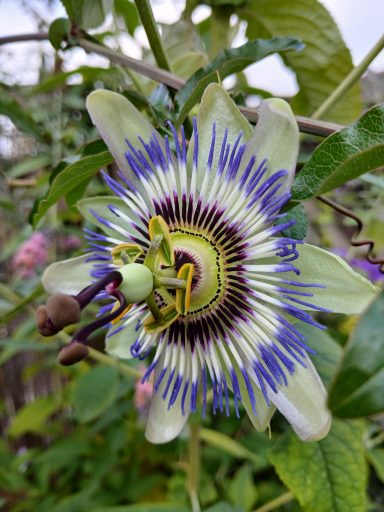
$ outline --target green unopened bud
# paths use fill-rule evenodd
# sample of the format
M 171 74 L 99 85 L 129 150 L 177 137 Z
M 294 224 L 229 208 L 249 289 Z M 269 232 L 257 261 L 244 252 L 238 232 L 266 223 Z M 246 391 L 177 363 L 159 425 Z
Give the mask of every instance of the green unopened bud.
M 126 299 L 127 303 L 132 304 L 140 302 L 147 298 L 153 290 L 153 275 L 149 268 L 142 264 L 136 263 L 131 263 L 121 267 L 118 271 L 123 275 L 123 280 L 119 287 Z

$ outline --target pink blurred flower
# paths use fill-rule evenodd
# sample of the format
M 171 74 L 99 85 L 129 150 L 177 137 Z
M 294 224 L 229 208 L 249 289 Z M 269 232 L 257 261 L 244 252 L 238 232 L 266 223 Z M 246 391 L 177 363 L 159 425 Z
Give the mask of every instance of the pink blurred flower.
M 41 232 L 36 232 L 26 241 L 20 246 L 12 258 L 11 265 L 17 277 L 24 278 L 29 278 L 36 275 L 36 269 L 43 266 L 47 263 L 48 259 L 49 240 L 45 234 Z
M 135 383 L 135 387 L 134 400 L 135 407 L 138 412 L 141 419 L 144 420 L 147 418 L 149 410 L 151 399 L 153 392 L 153 381 L 151 378 L 143 383 L 142 384 L 141 379 L 137 379 Z M 146 369 L 145 365 L 139 368 L 143 376 Z
M 79 236 L 73 235 L 67 235 L 61 240 L 59 240 L 59 248 L 65 251 L 72 251 L 78 249 L 82 246 L 82 241 Z

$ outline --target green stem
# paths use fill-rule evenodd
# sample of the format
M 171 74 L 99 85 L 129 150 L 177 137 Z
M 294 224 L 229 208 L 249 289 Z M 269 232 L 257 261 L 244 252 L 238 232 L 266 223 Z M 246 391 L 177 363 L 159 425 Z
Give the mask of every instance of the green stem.
M 14 308 L 7 312 L 0 318 L 0 322 L 5 323 L 9 322 L 13 317 L 19 313 L 32 302 L 39 297 L 44 294 L 44 287 L 40 284 L 32 291 L 30 295 L 24 298 L 17 294 L 11 290 L 4 284 L 0 283 L 0 295 L 10 302 L 16 304 Z
M 200 464 L 200 445 L 199 436 L 200 424 L 192 422 L 190 424 L 189 451 L 189 459 L 188 482 L 188 489 L 190 497 L 191 502 L 192 512 L 200 512 L 201 510 L 198 495 L 199 478 Z
M 277 508 L 280 506 L 285 504 L 295 499 L 292 493 L 288 492 L 284 494 L 275 499 L 268 502 L 262 506 L 254 510 L 254 512 L 268 512 Z
M 131 378 L 137 379 L 142 377 L 142 373 L 137 369 L 133 367 L 127 365 L 123 363 L 117 359 L 107 354 L 100 352 L 100 351 L 88 346 L 89 353 L 89 357 L 102 364 L 104 364 L 118 369 L 121 374 Z M 64 343 L 69 343 L 71 340 L 71 336 L 64 331 L 60 331 L 56 336 Z
M 155 298 L 154 293 L 152 293 L 145 299 L 147 304 L 147 305 L 156 321 L 161 324 L 165 323 L 164 322 L 164 317 L 161 311 L 156 302 Z
M 153 13 L 149 0 L 134 0 L 138 12 L 149 42 L 149 44 L 155 58 L 156 62 L 159 67 L 168 71 L 171 71 L 170 65 L 167 58 Z
M 209 54 L 210 60 L 217 56 L 220 51 L 230 46 L 228 39 L 228 36 L 230 32 L 230 27 L 229 22 L 232 8 L 221 5 L 218 7 L 212 7 L 212 15 L 210 18 L 210 29 Z
M 125 66 L 153 80 L 163 84 L 176 90 L 179 90 L 185 83 L 186 81 L 168 71 L 163 70 L 137 59 L 122 54 L 104 46 L 87 40 L 83 38 L 79 38 L 77 41 L 77 46 L 81 47 L 88 53 L 95 53 L 104 56 L 112 62 Z
M 109 366 L 116 367 L 122 375 L 124 375 L 130 378 L 141 378 L 142 374 L 140 370 L 122 363 L 117 359 L 90 347 L 88 347 L 89 351 L 89 356 L 98 362 Z
M 384 37 L 383 35 L 358 66 L 354 67 L 350 73 L 345 78 L 333 92 L 320 106 L 311 117 L 314 119 L 318 119 L 324 116 L 325 113 L 338 102 L 354 83 L 361 77 L 375 57 L 379 54 L 384 47 Z

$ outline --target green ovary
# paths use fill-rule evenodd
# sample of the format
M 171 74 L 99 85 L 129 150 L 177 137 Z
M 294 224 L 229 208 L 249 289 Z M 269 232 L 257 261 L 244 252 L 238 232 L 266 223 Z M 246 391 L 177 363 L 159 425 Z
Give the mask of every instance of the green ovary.
M 123 277 L 123 281 L 120 286 L 121 291 L 123 292 L 128 303 L 131 304 L 137 303 L 147 298 L 153 289 L 153 275 L 149 268 L 144 265 L 137 263 L 130 263 L 118 268 Z
M 202 235 L 178 230 L 171 233 L 171 238 L 175 254 L 182 254 L 189 262 L 194 264 L 194 271 L 195 283 L 192 288 L 189 314 L 193 314 L 202 309 L 206 309 L 210 304 L 216 302 L 221 293 L 224 278 L 223 273 L 223 263 L 221 255 L 216 246 L 210 243 L 208 239 Z

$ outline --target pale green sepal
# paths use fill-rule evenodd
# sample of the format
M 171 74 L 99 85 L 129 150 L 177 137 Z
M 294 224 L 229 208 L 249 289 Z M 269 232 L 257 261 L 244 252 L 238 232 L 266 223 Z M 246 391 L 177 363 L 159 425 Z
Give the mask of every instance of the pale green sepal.
M 146 428 L 145 436 L 148 441 L 155 444 L 161 444 L 171 441 L 177 437 L 187 422 L 189 414 L 186 411 L 183 416 L 181 405 L 182 394 L 180 391 L 174 404 L 168 409 L 169 400 L 171 393 L 169 392 L 165 400 L 162 397 L 169 375 L 169 370 L 164 376 L 157 392 L 153 392 Z M 161 360 L 155 368 L 154 382 L 156 382 L 162 367 Z M 172 390 L 173 381 L 168 389 Z M 177 372 L 175 372 L 174 380 L 177 376 Z
M 122 199 L 115 196 L 101 196 L 103 197 L 85 198 L 77 202 L 76 206 L 85 219 L 101 229 L 106 234 L 112 237 L 116 237 L 122 241 L 126 242 L 128 240 L 123 240 L 123 235 L 112 228 L 108 227 L 97 219 L 92 213 L 93 210 L 102 218 L 117 225 L 136 237 L 138 234 L 136 230 L 130 226 L 126 219 L 116 216 L 107 206 L 112 205 L 117 208 L 131 219 L 137 221 L 137 216 Z
M 330 309 L 332 313 L 359 314 L 365 310 L 379 292 L 379 288 L 374 285 L 368 280 L 354 270 L 340 257 L 329 252 L 309 244 L 303 244 L 298 247 L 300 257 L 292 263 L 300 270 L 300 275 L 297 279 L 305 283 L 315 283 L 324 285 L 327 288 L 313 288 L 314 297 L 309 297 L 307 301 L 314 305 Z
M 132 346 L 138 338 L 142 330 L 141 323 L 143 318 L 147 313 L 146 309 L 142 314 L 133 316 L 134 312 L 133 308 L 128 314 L 126 318 L 123 318 L 111 326 L 108 331 L 105 341 L 105 349 L 107 353 L 121 359 L 131 359 L 132 355 L 130 350 Z M 115 331 L 119 331 L 114 334 L 112 333 Z
M 262 393 L 256 386 L 251 383 L 255 395 L 256 401 L 256 416 L 254 415 L 251 404 L 248 394 L 247 390 L 245 386 L 241 386 L 242 398 L 242 403 L 251 422 L 256 429 L 261 432 L 265 431 L 269 425 L 276 408 L 273 404 L 268 405 Z
M 293 375 L 287 374 L 288 386 L 280 385 L 277 394 L 268 388 L 268 395 L 270 399 L 291 425 L 300 439 L 304 441 L 317 441 L 326 436 L 329 431 L 332 419 L 326 405 L 327 398 L 327 394 L 320 378 L 311 361 L 307 358 L 306 360 L 307 368 L 297 364 Z
M 120 359 L 130 359 L 133 357 L 130 350 L 131 347 L 137 338 L 137 333 L 133 333 L 133 329 L 123 329 L 123 330 L 115 334 L 110 337 L 107 336 L 105 340 L 105 349 L 107 353 Z M 110 331 L 114 330 L 118 325 L 116 323 Z M 135 337 L 132 335 L 135 334 Z
M 248 390 L 241 372 L 228 350 L 227 352 L 228 356 L 231 361 L 233 370 L 235 371 L 240 389 L 242 401 L 241 401 L 251 422 L 256 429 L 261 432 L 265 431 L 268 427 L 271 419 L 276 409 L 272 403 L 268 405 L 261 390 L 250 380 L 250 384 L 254 393 L 256 404 L 256 415 L 254 414 L 249 396 Z M 233 392 L 233 388 L 230 375 L 225 362 L 221 356 L 219 356 L 229 389 Z
M 42 277 L 42 283 L 46 291 L 51 294 L 59 292 L 70 295 L 75 295 L 83 289 L 91 284 L 92 280 L 90 273 L 95 262 L 86 262 L 90 255 L 83 255 L 78 257 L 57 262 L 49 266 L 45 271 Z
M 241 141 L 244 144 L 252 136 L 252 129 L 250 125 L 223 88 L 217 84 L 210 84 L 206 89 L 202 97 L 197 117 L 197 124 L 199 140 L 197 179 L 197 190 L 200 190 L 202 182 L 207 170 L 207 164 L 211 143 L 213 123 L 216 123 L 216 144 L 213 161 L 211 177 L 212 182 L 215 176 L 221 148 L 221 142 L 223 138 L 225 130 L 228 129 L 228 135 L 227 142 L 232 146 L 240 132 L 243 132 L 243 137 Z M 194 146 L 194 139 L 192 135 L 187 154 L 187 164 L 190 172 L 192 166 Z M 210 184 L 207 189 L 210 190 Z
M 99 89 L 90 94 L 87 98 L 86 102 L 86 106 L 92 120 L 98 129 L 101 136 L 106 143 L 120 170 L 146 198 L 146 195 L 140 181 L 132 171 L 126 159 L 125 154 L 129 150 L 125 139 L 128 139 L 133 146 L 137 148 L 143 149 L 138 137 L 141 136 L 146 143 L 154 133 L 163 149 L 164 147 L 163 140 L 144 116 L 123 96 L 115 92 Z
M 252 136 L 248 142 L 246 150 L 242 159 L 238 174 L 240 176 L 246 167 L 249 160 L 254 154 L 256 158 L 256 165 L 266 158 L 268 160 L 267 165 L 268 170 L 265 175 L 264 179 L 266 179 L 274 173 L 280 170 L 288 170 L 288 175 L 284 179 L 281 192 L 286 192 L 290 190 L 296 167 L 297 158 L 299 149 L 299 133 L 298 126 L 292 111 L 288 103 L 281 99 L 277 98 L 271 98 L 263 101 L 258 109 L 258 120 Z

